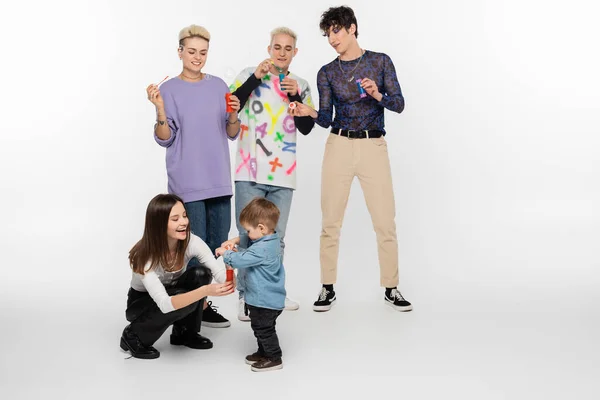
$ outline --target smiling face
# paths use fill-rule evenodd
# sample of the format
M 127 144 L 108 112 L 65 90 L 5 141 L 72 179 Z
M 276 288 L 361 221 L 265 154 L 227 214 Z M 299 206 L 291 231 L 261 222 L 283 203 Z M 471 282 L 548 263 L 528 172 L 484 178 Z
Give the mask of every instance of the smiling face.
M 190 37 L 185 39 L 183 45 L 178 50 L 180 57 L 182 60 L 184 70 L 188 71 L 192 74 L 199 74 L 206 63 L 209 46 L 209 42 L 203 38 L 197 37 Z
M 185 208 L 181 202 L 177 202 L 172 208 L 170 213 L 169 218 L 167 229 L 167 234 L 169 242 L 173 242 L 181 240 L 185 240 L 188 234 L 189 222 Z
M 288 69 L 294 56 L 296 55 L 298 50 L 295 45 L 295 39 L 287 34 L 282 33 L 274 35 L 270 45 L 268 47 L 269 54 L 277 67 L 284 70 Z
M 354 34 L 356 27 L 353 23 L 348 30 L 342 27 L 338 26 L 331 26 L 327 32 L 328 42 L 336 51 L 339 55 L 346 53 L 351 46 L 356 42 L 356 37 Z

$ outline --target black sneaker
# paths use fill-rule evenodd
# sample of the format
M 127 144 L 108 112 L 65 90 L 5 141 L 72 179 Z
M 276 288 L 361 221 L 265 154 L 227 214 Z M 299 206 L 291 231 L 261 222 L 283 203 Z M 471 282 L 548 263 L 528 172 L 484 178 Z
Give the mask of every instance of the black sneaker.
M 330 291 L 323 287 L 322 286 L 319 296 L 318 300 L 313 304 L 313 310 L 318 312 L 329 311 L 336 301 L 335 291 Z
M 123 351 L 130 353 L 132 357 L 140 359 L 155 359 L 159 357 L 160 353 L 157 349 L 152 346 L 147 346 L 143 344 L 139 338 L 135 333 L 131 332 L 129 325 L 124 329 L 120 341 L 120 346 Z
M 208 301 L 208 305 L 203 311 L 202 321 L 201 325 L 205 327 L 218 328 L 225 328 L 231 326 L 230 321 L 225 318 L 215 310 L 217 306 L 213 306 L 211 301 Z
M 388 291 L 387 289 L 384 297 L 385 303 L 393 308 L 398 311 L 402 311 L 404 312 L 413 310 L 411 303 L 404 299 L 400 292 L 395 288 Z

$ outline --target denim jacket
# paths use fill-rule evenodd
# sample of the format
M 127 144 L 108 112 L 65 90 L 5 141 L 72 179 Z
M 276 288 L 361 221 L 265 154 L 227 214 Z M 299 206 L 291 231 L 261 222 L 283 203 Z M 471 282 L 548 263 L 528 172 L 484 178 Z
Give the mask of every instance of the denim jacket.
M 238 269 L 246 268 L 245 285 L 245 300 L 247 304 L 257 307 L 278 310 L 284 309 L 286 293 L 285 286 L 285 272 L 283 267 L 279 235 L 275 233 L 251 242 L 246 250 L 235 252 L 228 250 L 222 255 L 224 263 Z

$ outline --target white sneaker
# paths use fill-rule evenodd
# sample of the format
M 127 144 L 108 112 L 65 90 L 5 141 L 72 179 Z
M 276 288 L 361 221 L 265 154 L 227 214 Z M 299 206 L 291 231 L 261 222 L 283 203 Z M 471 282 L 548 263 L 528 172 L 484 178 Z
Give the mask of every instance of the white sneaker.
M 248 309 L 244 300 L 244 298 L 240 298 L 239 300 L 238 309 L 238 319 L 245 322 L 250 321 L 250 318 Z
M 285 307 L 284 309 L 288 311 L 294 311 L 299 309 L 299 304 L 296 302 L 286 297 L 285 300 Z

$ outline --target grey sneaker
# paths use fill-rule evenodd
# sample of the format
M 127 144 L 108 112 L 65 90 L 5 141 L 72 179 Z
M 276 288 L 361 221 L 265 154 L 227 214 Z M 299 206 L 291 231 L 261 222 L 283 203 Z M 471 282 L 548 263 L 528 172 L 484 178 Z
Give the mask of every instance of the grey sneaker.
M 250 317 L 248 308 L 246 305 L 244 298 L 240 298 L 239 300 L 238 307 L 238 319 L 245 322 L 250 321 Z
M 299 304 L 296 302 L 286 297 L 285 300 L 285 310 L 290 311 L 294 311 L 299 309 Z

